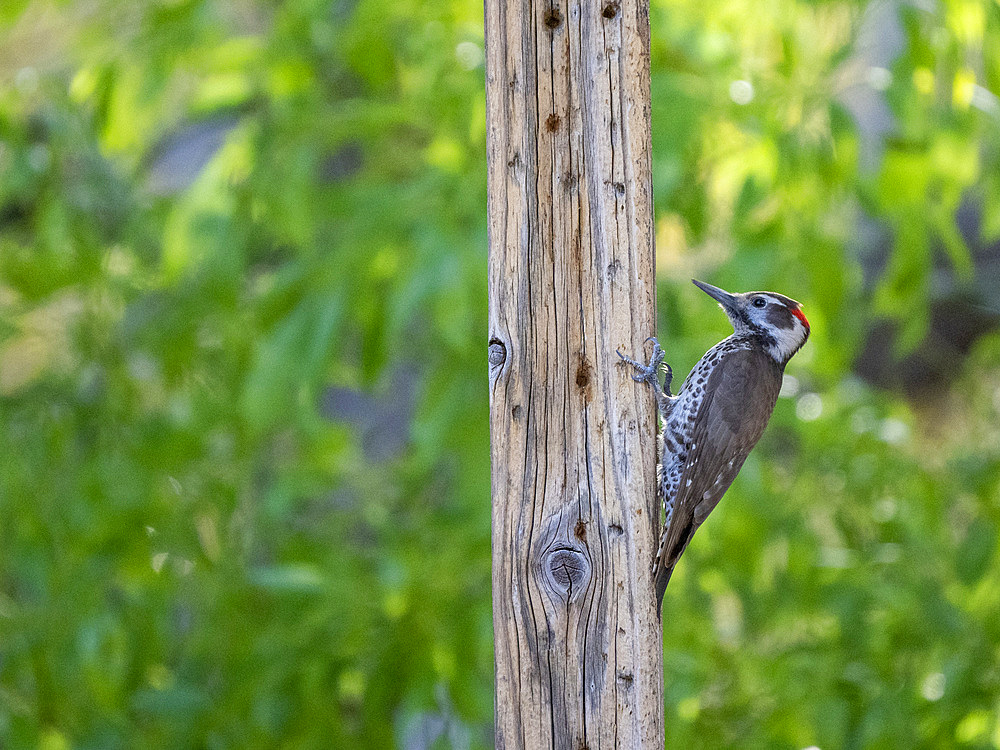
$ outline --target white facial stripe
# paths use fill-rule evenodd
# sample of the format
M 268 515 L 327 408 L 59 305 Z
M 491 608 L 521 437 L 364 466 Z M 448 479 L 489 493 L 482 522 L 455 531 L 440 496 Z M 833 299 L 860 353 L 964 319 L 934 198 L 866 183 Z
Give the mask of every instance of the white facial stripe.
M 801 322 L 798 318 L 794 318 L 794 324 L 792 328 L 784 329 L 777 329 L 773 328 L 769 330 L 776 343 L 768 347 L 769 351 L 775 359 L 783 360 L 788 358 L 802 345 L 805 335 L 805 329 Z

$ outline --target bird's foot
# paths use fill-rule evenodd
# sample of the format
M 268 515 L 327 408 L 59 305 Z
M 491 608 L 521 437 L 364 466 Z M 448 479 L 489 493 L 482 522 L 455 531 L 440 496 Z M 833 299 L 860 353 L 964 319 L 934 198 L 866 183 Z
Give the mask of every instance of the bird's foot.
M 654 337 L 650 337 L 647 341 L 653 340 L 654 346 L 653 352 L 648 365 L 642 363 L 624 355 L 619 350 L 615 351 L 621 359 L 632 366 L 636 371 L 631 378 L 637 382 L 646 382 L 659 391 L 658 372 L 666 355 Z M 667 365 L 667 385 L 673 373 Z
M 655 337 L 650 337 L 646 341 L 653 341 L 654 349 L 648 365 L 643 364 L 626 356 L 616 349 L 616 353 L 623 361 L 631 365 L 637 371 L 631 377 L 637 382 L 645 382 L 653 387 L 659 413 L 665 420 L 669 414 L 672 397 L 670 389 L 673 374 L 671 367 L 664 362 L 665 354 Z M 658 372 L 661 367 L 665 370 L 665 380 L 661 390 L 658 378 Z
M 668 398 L 672 398 L 671 386 L 673 375 L 672 369 L 670 365 L 666 363 L 662 363 L 665 372 L 665 376 L 663 386 L 663 394 Z

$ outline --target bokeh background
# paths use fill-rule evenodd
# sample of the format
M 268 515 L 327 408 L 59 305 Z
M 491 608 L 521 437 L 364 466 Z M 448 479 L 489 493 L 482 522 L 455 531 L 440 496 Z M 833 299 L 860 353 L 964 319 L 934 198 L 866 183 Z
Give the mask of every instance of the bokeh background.
M 355 0 L 5 0 L 0 7 L 0 748 L 481 748 L 493 746 L 486 322 L 485 105 L 480 1 Z M 664 604 L 667 739 L 669 748 L 1000 748 L 1000 6 L 996 0 L 652 0 L 653 127 L 660 336 L 679 375 L 728 330 L 722 313 L 687 280 L 693 276 L 736 290 L 771 288 L 803 301 L 813 338 L 793 361 L 770 429 L 675 574 Z

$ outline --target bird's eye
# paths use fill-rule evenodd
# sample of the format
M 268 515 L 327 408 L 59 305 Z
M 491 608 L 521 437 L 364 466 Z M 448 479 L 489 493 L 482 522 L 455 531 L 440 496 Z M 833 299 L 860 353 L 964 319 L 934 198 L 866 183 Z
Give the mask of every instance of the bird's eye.
M 766 299 L 759 297 L 752 299 L 752 305 L 758 308 L 762 308 L 766 306 Z

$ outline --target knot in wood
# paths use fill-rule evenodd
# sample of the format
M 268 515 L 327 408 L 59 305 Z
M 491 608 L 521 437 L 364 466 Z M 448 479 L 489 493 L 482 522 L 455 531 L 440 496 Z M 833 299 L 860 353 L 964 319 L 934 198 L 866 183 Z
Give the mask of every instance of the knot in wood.
M 553 592 L 568 601 L 573 601 L 585 590 L 591 576 L 591 568 L 589 560 L 583 550 L 568 546 L 561 546 L 552 549 L 545 553 L 542 563 L 543 572 L 546 580 Z
M 498 339 L 494 338 L 490 340 L 488 348 L 488 360 L 491 367 L 498 368 L 504 364 L 506 357 L 506 346 Z
M 556 29 L 562 24 L 563 18 L 561 11 L 557 7 L 552 7 L 545 13 L 544 20 L 545 25 L 550 29 Z

